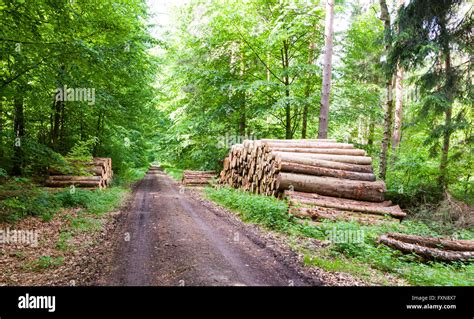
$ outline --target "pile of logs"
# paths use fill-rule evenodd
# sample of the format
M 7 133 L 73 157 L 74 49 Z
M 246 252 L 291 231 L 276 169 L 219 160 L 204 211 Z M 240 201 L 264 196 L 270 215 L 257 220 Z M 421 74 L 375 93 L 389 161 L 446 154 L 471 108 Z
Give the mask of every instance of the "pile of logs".
M 374 202 L 360 201 L 349 199 L 326 196 L 312 193 L 307 193 L 292 191 L 285 191 L 284 195 L 288 200 L 291 214 L 297 217 L 306 218 L 310 218 L 314 220 L 322 220 L 324 219 L 336 221 L 355 221 L 364 224 L 381 224 L 387 222 L 392 222 L 393 218 L 402 219 L 406 214 L 402 211 L 398 205 L 392 205 L 392 201 Z
M 312 217 L 317 219 L 322 218 L 338 219 L 348 217 L 350 211 L 358 214 L 371 215 L 369 219 L 377 219 L 377 215 L 387 215 L 403 219 L 405 215 L 398 206 L 392 206 L 384 201 L 385 185 L 384 181 L 376 181 L 372 166 L 372 160 L 364 150 L 354 148 L 352 144 L 340 143 L 330 139 L 304 140 L 281 140 L 263 139 L 261 140 L 247 140 L 232 147 L 228 156 L 224 160 L 223 169 L 220 175 L 220 182 L 235 188 L 241 188 L 254 193 L 281 197 L 285 191 L 294 192 L 299 192 L 298 196 L 294 195 L 291 201 L 299 205 L 293 205 L 293 213 Z M 308 198 L 304 193 L 321 195 L 317 198 Z M 300 197 L 306 197 L 303 203 Z
M 68 187 L 72 185 L 77 187 L 93 189 L 98 188 L 105 188 L 110 185 L 113 177 L 112 162 L 111 158 L 101 158 L 95 157 L 91 163 L 82 163 L 88 175 L 78 176 L 64 175 L 57 171 L 51 169 L 49 172 L 51 174 L 45 182 L 45 186 L 50 187 Z
M 432 260 L 437 260 L 449 262 L 456 261 L 474 261 L 474 240 L 454 240 L 430 237 L 426 237 L 397 233 L 387 233 L 379 237 L 378 242 L 397 250 L 407 253 L 414 253 L 425 259 Z
M 202 186 L 210 184 L 212 181 L 216 176 L 216 172 L 214 171 L 197 171 L 185 170 L 183 173 L 182 179 L 182 183 L 183 185 L 192 186 Z

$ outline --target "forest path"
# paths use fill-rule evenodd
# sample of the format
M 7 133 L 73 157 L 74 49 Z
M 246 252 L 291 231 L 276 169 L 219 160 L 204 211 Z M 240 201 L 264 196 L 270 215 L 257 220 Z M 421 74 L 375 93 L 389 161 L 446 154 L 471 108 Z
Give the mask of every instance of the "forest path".
M 177 183 L 160 170 L 151 170 L 135 188 L 132 201 L 127 211 L 123 212 L 113 238 L 114 247 L 111 264 L 105 268 L 99 284 L 112 285 L 140 286 L 147 285 L 187 286 L 202 285 L 275 285 L 283 286 L 294 285 L 321 285 L 319 280 L 303 274 L 295 264 L 296 256 L 289 256 L 269 247 L 253 233 L 249 231 L 249 226 L 232 219 L 229 213 L 223 214 L 205 206 L 198 200 L 190 196 L 187 190 L 182 191 Z

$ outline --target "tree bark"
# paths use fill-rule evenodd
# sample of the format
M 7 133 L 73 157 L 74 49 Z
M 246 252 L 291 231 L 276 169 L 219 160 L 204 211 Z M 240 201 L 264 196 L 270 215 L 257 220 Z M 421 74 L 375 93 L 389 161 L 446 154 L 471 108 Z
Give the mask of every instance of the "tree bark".
M 393 156 L 395 156 L 398 147 L 401 139 L 401 132 L 403 112 L 403 105 L 404 91 L 403 86 L 404 70 L 400 63 L 397 63 L 396 79 L 395 84 L 396 96 L 395 107 L 394 130 L 393 129 L 392 144 Z M 404 0 L 398 0 L 397 5 L 398 9 L 404 4 Z
M 372 165 L 372 158 L 364 156 L 360 156 L 338 155 L 326 154 L 304 153 L 298 153 L 294 155 L 300 156 L 306 158 L 318 159 L 322 160 L 331 161 L 350 164 L 367 165 Z M 284 154 L 282 155 L 289 154 L 294 154 L 287 152 L 272 152 L 277 155 Z
M 291 189 L 292 190 L 304 192 L 311 192 L 323 195 L 337 197 L 377 202 L 383 202 L 386 189 L 384 182 L 374 182 L 358 181 L 328 177 L 324 177 L 287 173 L 280 173 L 278 176 L 278 189 L 282 191 Z
M 302 139 L 306 139 L 307 135 L 307 121 L 309 109 L 309 101 L 308 101 L 311 91 L 311 76 L 309 73 L 306 79 L 305 90 L 304 92 L 305 100 L 303 108 L 302 121 L 302 126 L 301 135 Z M 308 47 L 308 62 L 307 60 L 308 67 L 312 67 L 314 60 L 314 43 L 310 42 L 310 43 Z
M 298 154 L 286 153 L 279 153 L 276 158 L 280 161 L 287 161 L 299 164 L 308 165 L 326 168 L 342 170 L 355 172 L 366 173 L 373 173 L 372 165 L 358 165 L 331 161 L 313 158 L 307 157 L 302 157 Z
M 385 113 L 384 118 L 384 127 L 383 134 L 380 157 L 379 176 L 381 179 L 385 179 L 386 175 L 387 167 L 387 157 L 389 146 L 391 133 L 392 119 L 393 108 L 392 83 L 392 75 L 386 75 L 386 98 L 384 108 Z M 391 28 L 390 15 L 388 10 L 387 5 L 385 0 L 380 0 L 381 14 L 380 19 L 384 22 L 385 44 L 385 53 L 387 56 L 390 49 L 391 44 Z
M 426 237 L 414 235 L 398 233 L 388 233 L 387 235 L 392 238 L 398 240 L 409 243 L 422 245 L 428 247 L 437 248 L 446 250 L 461 251 L 470 251 L 474 252 L 474 240 L 453 240 L 441 238 L 430 237 Z
M 370 173 L 363 173 L 327 168 L 311 165 L 300 164 L 292 162 L 286 161 L 280 162 L 278 167 L 281 172 L 297 173 L 311 175 L 332 177 L 364 181 L 375 181 L 375 175 Z
M 446 261 L 450 262 L 455 261 L 466 261 L 474 259 L 474 251 L 447 251 L 435 248 L 427 247 L 419 245 L 408 243 L 392 238 L 388 235 L 383 235 L 379 237 L 379 242 L 384 244 L 392 248 L 408 253 L 414 253 L 426 259 L 432 259 Z
M 330 98 L 331 84 L 332 55 L 333 53 L 333 31 L 334 9 L 334 0 L 326 0 L 326 7 L 325 30 L 325 49 L 323 67 L 322 94 L 319 119 L 318 138 L 327 139 L 328 127 L 329 103 Z
M 21 175 L 23 166 L 23 156 L 24 158 L 23 145 L 24 141 L 23 139 L 25 134 L 24 125 L 24 102 L 22 96 L 15 96 L 14 101 L 14 131 L 15 137 L 13 154 L 13 158 L 12 175 L 17 176 Z

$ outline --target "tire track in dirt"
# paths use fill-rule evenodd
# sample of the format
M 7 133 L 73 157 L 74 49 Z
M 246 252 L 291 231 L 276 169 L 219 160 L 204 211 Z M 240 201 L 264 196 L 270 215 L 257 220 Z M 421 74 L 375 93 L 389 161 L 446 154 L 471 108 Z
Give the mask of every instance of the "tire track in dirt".
M 296 268 L 294 260 L 288 263 L 289 256 L 278 256 L 279 252 L 267 246 L 246 229 L 246 224 L 237 225 L 210 209 L 178 187 L 174 181 L 161 171 L 150 171 L 142 181 L 136 186 L 132 201 L 127 210 L 122 213 L 113 239 L 114 245 L 110 265 L 104 268 L 99 284 L 132 286 L 163 285 L 169 286 L 184 285 L 188 286 L 215 285 L 269 285 L 273 286 L 304 285 L 320 285 L 318 278 L 306 275 Z

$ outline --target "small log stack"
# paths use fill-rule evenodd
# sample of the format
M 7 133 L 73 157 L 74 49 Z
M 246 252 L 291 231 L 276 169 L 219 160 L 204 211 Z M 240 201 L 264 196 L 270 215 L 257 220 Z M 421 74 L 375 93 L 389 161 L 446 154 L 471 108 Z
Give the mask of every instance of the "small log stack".
M 326 218 L 339 219 L 348 217 L 350 212 L 371 216 L 358 216 L 366 220 L 376 220 L 385 215 L 402 219 L 405 215 L 398 206 L 387 207 L 384 201 L 385 185 L 384 181 L 376 181 L 372 166 L 372 160 L 364 150 L 354 148 L 353 144 L 339 143 L 332 139 L 300 140 L 283 140 L 263 139 L 261 140 L 247 140 L 242 143 L 232 146 L 228 156 L 224 159 L 223 168 L 220 174 L 220 183 L 243 189 L 254 193 L 282 197 L 286 191 L 299 193 L 292 197 L 286 192 L 286 196 L 290 196 L 291 213 L 302 216 L 309 216 L 316 219 Z M 316 193 L 319 197 L 310 197 Z M 301 197 L 305 197 L 303 203 Z
M 425 259 L 432 260 L 438 260 L 447 262 L 460 261 L 474 261 L 474 240 L 455 240 L 420 236 L 397 233 L 387 233 L 379 237 L 378 242 L 397 250 L 407 253 L 413 253 Z
M 192 186 L 202 186 L 210 184 L 212 180 L 216 177 L 216 172 L 214 171 L 197 171 L 185 170 L 183 173 L 182 179 L 182 183 L 183 185 Z
M 86 167 L 86 171 L 91 175 L 83 176 L 74 176 L 61 174 L 60 172 L 54 170 L 50 170 L 50 175 L 46 181 L 44 186 L 51 187 L 68 187 L 72 185 L 76 187 L 93 189 L 94 188 L 105 188 L 110 185 L 113 177 L 112 162 L 111 158 L 101 158 L 95 157 L 92 162 L 82 164 Z

